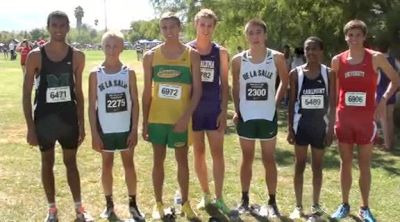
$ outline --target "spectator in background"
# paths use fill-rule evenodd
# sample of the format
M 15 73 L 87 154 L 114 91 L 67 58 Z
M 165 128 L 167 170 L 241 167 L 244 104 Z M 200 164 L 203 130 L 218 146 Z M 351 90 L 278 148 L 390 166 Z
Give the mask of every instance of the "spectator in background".
M 304 52 L 302 47 L 297 47 L 296 49 L 295 47 L 294 55 L 291 62 L 291 69 L 295 68 L 296 67 L 304 64 L 305 63 Z
M 7 45 L 4 44 L 2 47 L 3 55 L 4 55 L 4 59 L 7 60 L 9 56 L 8 55 L 8 49 Z
M 14 60 L 16 58 L 15 55 L 15 45 L 14 40 L 11 40 L 8 47 L 9 47 L 10 55 L 10 60 Z
M 378 121 L 380 122 L 383 133 L 383 137 L 384 141 L 383 148 L 388 151 L 392 149 L 394 145 L 395 141 L 394 126 L 394 105 L 396 101 L 396 92 L 387 100 L 386 106 L 386 110 Z M 379 103 L 382 97 L 389 85 L 390 80 L 384 72 L 380 68 L 378 74 L 379 74 L 376 95 L 376 102 Z M 389 42 L 385 42 L 377 45 L 377 50 L 381 52 L 386 57 L 390 64 L 395 70 L 399 75 L 400 68 L 400 64 L 398 60 L 394 57 L 389 54 Z
M 16 49 L 17 52 L 20 52 L 21 55 L 20 62 L 23 73 L 25 72 L 25 64 L 27 57 L 28 54 L 32 49 L 28 41 L 26 39 L 21 42 L 21 43 Z

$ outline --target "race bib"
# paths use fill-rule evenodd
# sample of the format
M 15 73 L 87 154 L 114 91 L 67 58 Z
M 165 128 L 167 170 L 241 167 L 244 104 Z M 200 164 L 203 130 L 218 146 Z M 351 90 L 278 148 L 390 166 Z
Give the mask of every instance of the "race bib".
M 366 106 L 366 93 L 364 92 L 346 92 L 345 95 L 345 102 L 346 106 L 359 106 L 361 107 Z
M 246 86 L 246 100 L 251 100 L 255 101 L 262 100 L 267 100 L 268 98 L 268 84 L 266 83 L 247 83 Z
M 324 96 L 322 95 L 302 95 L 301 97 L 301 101 L 302 109 L 323 109 L 324 105 Z
M 127 105 L 126 94 L 124 93 L 107 93 L 105 98 L 106 104 L 106 111 L 107 113 L 111 113 L 118 112 L 127 111 Z
M 212 68 L 206 68 L 202 67 L 200 68 L 201 74 L 202 83 L 203 82 L 213 82 L 214 80 L 214 69 Z
M 182 98 L 181 97 L 182 90 L 181 86 L 178 86 L 161 84 L 160 83 L 159 90 L 158 94 L 159 98 L 168 99 L 178 100 Z
M 71 101 L 71 97 L 70 88 L 69 86 L 65 86 L 61 87 L 53 87 L 47 88 L 46 95 L 46 102 L 49 103 L 53 103 L 66 102 Z

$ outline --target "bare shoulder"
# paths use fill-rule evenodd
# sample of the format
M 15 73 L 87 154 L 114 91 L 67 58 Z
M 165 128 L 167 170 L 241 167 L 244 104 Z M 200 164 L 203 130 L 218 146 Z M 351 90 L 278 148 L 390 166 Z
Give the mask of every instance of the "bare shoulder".
M 74 47 L 72 47 L 73 51 L 73 55 L 79 60 L 83 59 L 85 58 L 85 54 L 80 50 Z
M 240 61 L 242 57 L 242 53 L 238 53 L 234 55 L 232 59 L 232 63 L 236 63 L 240 62 Z
M 129 67 L 128 66 L 128 71 L 130 76 L 134 75 L 135 77 L 136 74 L 133 68 Z
M 225 47 L 221 46 L 220 47 L 220 55 L 225 56 L 223 57 L 228 56 L 228 51 Z

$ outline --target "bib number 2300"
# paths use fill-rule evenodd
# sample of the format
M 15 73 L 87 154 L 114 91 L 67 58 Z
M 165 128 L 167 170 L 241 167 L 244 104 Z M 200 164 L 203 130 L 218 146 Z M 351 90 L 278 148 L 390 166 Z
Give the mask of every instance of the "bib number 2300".
M 71 101 L 70 87 L 68 86 L 64 86 L 62 87 L 51 87 L 47 89 L 46 94 L 46 102 L 49 103 L 53 103 L 66 102 Z
M 246 86 L 246 100 L 267 100 L 268 98 L 268 84 L 266 83 L 247 83 Z

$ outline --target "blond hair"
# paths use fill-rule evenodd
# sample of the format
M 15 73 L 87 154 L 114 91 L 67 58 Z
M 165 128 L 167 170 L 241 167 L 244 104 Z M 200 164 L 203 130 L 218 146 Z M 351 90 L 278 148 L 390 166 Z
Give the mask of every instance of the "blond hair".
M 215 26 L 218 20 L 218 18 L 214 12 L 210 9 L 204 8 L 205 9 L 201 9 L 196 15 L 195 14 L 194 21 L 196 25 L 198 21 L 200 18 L 205 18 L 212 19 L 214 24 L 214 26 Z
M 122 32 L 114 30 L 109 31 L 105 32 L 102 36 L 101 43 L 102 46 L 104 46 L 106 39 L 110 38 L 114 38 L 118 39 L 121 43 L 122 46 L 124 42 L 124 36 Z
M 181 22 L 179 18 L 176 14 L 177 13 L 171 12 L 166 12 L 164 13 L 163 13 L 160 19 L 160 23 L 165 20 L 169 20 L 170 19 L 176 22 L 179 27 L 181 27 Z

